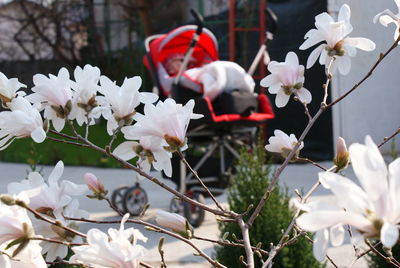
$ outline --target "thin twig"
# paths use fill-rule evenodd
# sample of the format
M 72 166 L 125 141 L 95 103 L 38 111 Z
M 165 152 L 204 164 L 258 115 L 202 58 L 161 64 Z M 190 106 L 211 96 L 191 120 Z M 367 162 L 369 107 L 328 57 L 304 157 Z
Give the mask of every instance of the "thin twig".
M 52 239 L 41 237 L 32 237 L 28 238 L 31 240 L 35 240 L 44 241 L 52 243 L 65 245 L 69 247 L 74 246 L 78 246 L 89 245 L 86 243 L 75 243 L 69 242 L 58 240 Z
M 379 148 L 392 139 L 397 135 L 400 133 L 400 128 L 398 128 L 393 134 L 388 137 L 386 137 L 382 140 L 384 141 L 378 145 L 378 149 Z
M 335 263 L 330 257 L 331 256 L 326 255 L 326 257 L 329 261 L 335 268 L 339 268 Z
M 115 140 L 117 136 L 117 134 L 118 134 L 122 127 L 123 126 L 118 126 L 117 129 L 114 130 L 113 133 L 112 137 L 108 145 L 108 146 L 111 150 L 112 146 L 112 145 Z
M 50 129 L 49 128 L 49 132 L 60 136 L 66 138 L 73 140 L 78 140 L 78 137 L 74 136 L 71 136 L 57 131 Z
M 189 170 L 194 176 L 211 198 L 219 209 L 222 211 L 225 211 L 214 196 L 210 191 L 209 189 L 204 183 L 198 175 L 198 173 L 192 168 L 183 155 L 181 151 L 178 150 L 177 152 L 181 159 L 181 160 L 186 166 Z
M 227 246 L 240 247 L 244 248 L 244 245 L 242 244 L 229 241 L 215 240 L 207 238 L 195 236 L 191 237 L 194 239 L 195 239 L 209 242 L 214 244 L 218 244 L 223 246 Z M 254 251 L 258 251 L 263 255 L 268 255 L 269 253 L 269 252 L 263 249 L 252 246 L 252 250 Z
M 36 211 L 25 204 L 23 207 L 29 211 L 33 214 L 38 218 L 50 224 L 61 228 L 69 232 L 82 237 L 84 238 L 88 237 L 86 235 L 69 227 L 63 225 L 61 222 L 52 220 L 45 217 L 41 214 L 37 212 Z
M 142 261 L 139 261 L 139 265 L 140 265 L 146 268 L 152 268 L 154 267 Z
M 75 142 L 59 139 L 53 137 L 47 136 L 47 139 L 50 140 L 62 143 L 69 144 L 70 144 L 83 147 L 89 148 L 91 147 L 85 144 Z
M 309 111 L 307 104 L 304 102 L 302 102 L 296 90 L 294 93 L 294 94 L 297 98 L 298 100 L 303 106 L 305 110 L 305 114 L 307 115 L 309 122 L 312 118 L 312 117 Z
M 388 263 L 394 265 L 396 267 L 400 267 L 400 263 L 392 257 L 386 256 L 384 255 L 375 248 L 374 245 L 373 245 L 366 239 L 365 241 L 368 246 L 369 246 L 372 251 L 380 257 L 387 261 Z
M 370 248 L 366 250 L 362 253 L 357 255 L 355 259 L 354 258 L 352 262 L 351 262 L 347 268 L 352 268 L 357 261 L 361 258 L 373 250 Z M 373 246 L 374 248 L 380 244 L 381 244 L 381 241 L 378 242 L 374 245 Z
M 333 56 L 325 67 L 325 74 L 327 78 L 325 84 L 323 85 L 324 91 L 324 95 L 322 103 L 323 106 L 327 105 L 326 104 L 327 99 L 329 94 L 328 95 L 328 90 L 330 82 L 332 78 L 331 69 L 333 62 L 337 59 L 335 58 L 337 57 Z
M 319 164 L 315 162 L 314 161 L 307 158 L 298 157 L 297 159 L 300 161 L 308 162 L 309 163 L 325 171 L 327 171 L 327 169 Z

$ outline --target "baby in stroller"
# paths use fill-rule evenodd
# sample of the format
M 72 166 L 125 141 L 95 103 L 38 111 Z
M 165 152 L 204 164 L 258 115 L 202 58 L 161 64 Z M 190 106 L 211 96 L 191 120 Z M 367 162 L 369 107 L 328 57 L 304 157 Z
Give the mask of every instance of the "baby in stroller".
M 208 98 L 213 102 L 221 93 L 235 90 L 240 91 L 254 92 L 255 83 L 252 77 L 239 65 L 233 62 L 225 61 L 211 61 L 210 57 L 205 57 L 202 62 L 203 65 L 199 67 L 194 67 L 198 65 L 193 57 L 189 61 L 188 68 L 182 75 L 194 83 L 188 84 L 188 88 L 198 92 L 202 92 L 203 96 Z M 172 84 L 182 65 L 184 56 L 183 54 L 173 54 L 164 61 L 159 68 L 159 75 L 161 79 L 162 86 L 169 92 L 171 91 Z

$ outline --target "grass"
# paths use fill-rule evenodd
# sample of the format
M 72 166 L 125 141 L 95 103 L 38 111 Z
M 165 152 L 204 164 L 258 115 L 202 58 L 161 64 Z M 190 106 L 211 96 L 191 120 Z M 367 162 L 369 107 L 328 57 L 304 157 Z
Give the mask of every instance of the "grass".
M 79 147 L 74 145 L 66 144 L 46 139 L 43 143 L 39 144 L 35 143 L 32 139 L 28 138 L 14 140 L 12 144 L 6 149 L 0 152 L 0 161 L 45 165 L 55 165 L 59 160 L 63 160 L 65 165 L 93 166 L 108 167 L 120 167 L 118 162 L 89 148 Z M 107 134 L 105 121 L 101 121 L 100 123 L 90 127 L 89 130 L 89 140 L 95 144 L 104 148 L 105 145 L 109 143 L 111 137 Z M 122 134 L 119 134 L 117 138 L 114 142 L 114 148 L 124 140 Z M 73 135 L 67 124 L 62 132 L 66 134 Z M 86 131 L 83 127 L 76 126 L 77 131 L 82 134 Z M 52 133 L 51 135 L 55 137 Z

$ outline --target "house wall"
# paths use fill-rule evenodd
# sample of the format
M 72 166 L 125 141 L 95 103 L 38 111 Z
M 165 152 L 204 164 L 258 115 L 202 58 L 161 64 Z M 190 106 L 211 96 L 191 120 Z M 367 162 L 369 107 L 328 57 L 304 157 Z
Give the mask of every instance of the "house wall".
M 382 63 L 365 83 L 336 106 L 333 107 L 333 121 L 334 137 L 343 136 L 348 144 L 355 142 L 363 142 L 366 135 L 371 135 L 376 143 L 382 142 L 384 137 L 391 135 L 400 125 L 400 71 L 399 67 L 400 57 L 400 48 L 396 48 Z M 333 99 L 343 94 L 365 75 L 381 53 L 391 46 L 394 41 L 393 36 L 395 29 L 393 24 L 387 28 L 378 23 L 373 25 L 372 19 L 375 15 L 385 9 L 390 9 L 396 14 L 397 8 L 393 0 L 354 0 L 350 1 L 336 0 L 330 0 L 328 9 L 336 15 L 342 3 L 348 3 L 352 11 L 351 20 L 354 29 L 350 36 L 355 37 L 368 37 L 376 43 L 376 49 L 372 52 L 359 51 L 356 57 L 352 59 L 352 66 L 351 73 L 346 76 L 335 76 L 331 88 Z M 386 153 L 390 152 L 390 144 L 386 144 L 381 150 Z M 400 148 L 400 136 L 396 138 L 397 152 Z

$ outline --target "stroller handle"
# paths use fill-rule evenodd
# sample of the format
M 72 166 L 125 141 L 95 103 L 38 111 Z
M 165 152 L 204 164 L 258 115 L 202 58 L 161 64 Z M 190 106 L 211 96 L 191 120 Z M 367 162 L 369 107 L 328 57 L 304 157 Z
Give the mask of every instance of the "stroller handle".
M 196 34 L 199 35 L 203 32 L 202 31 L 204 25 L 203 21 L 204 21 L 203 17 L 194 9 L 190 9 L 190 12 L 194 18 L 198 27 L 197 26 Z

